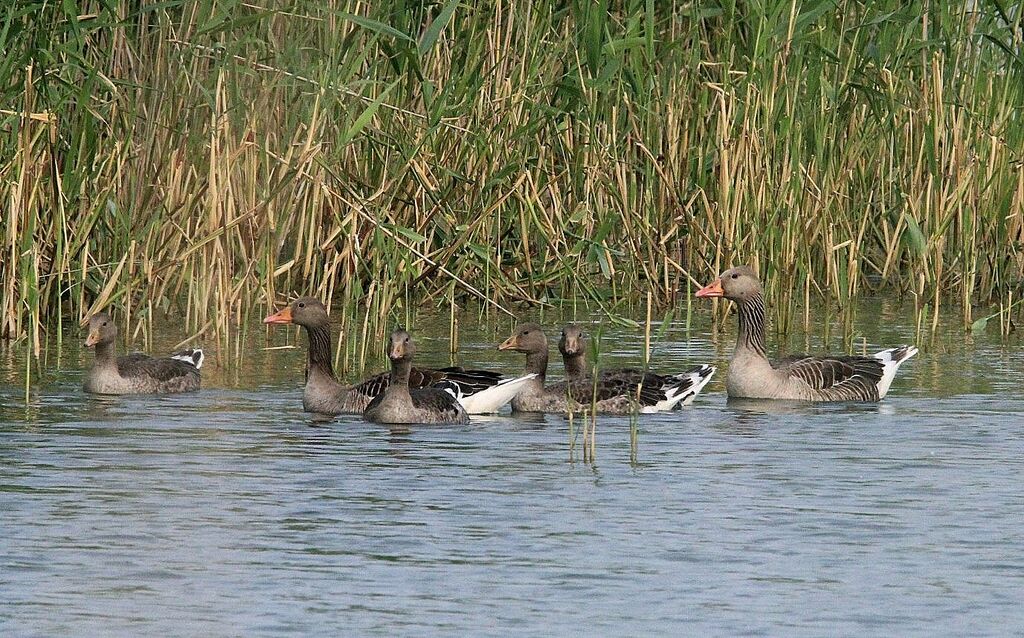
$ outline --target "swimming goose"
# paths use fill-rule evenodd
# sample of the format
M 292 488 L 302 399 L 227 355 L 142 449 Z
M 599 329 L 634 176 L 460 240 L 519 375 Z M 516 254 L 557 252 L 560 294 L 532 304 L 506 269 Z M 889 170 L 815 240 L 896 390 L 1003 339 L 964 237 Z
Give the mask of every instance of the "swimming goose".
M 582 329 L 577 324 L 569 324 L 564 326 L 559 341 L 558 348 L 563 360 L 563 366 L 568 380 L 582 380 L 587 376 L 584 346 L 584 338 Z
M 88 393 L 115 395 L 173 393 L 193 391 L 200 389 L 201 376 L 199 370 L 205 358 L 201 349 L 191 349 L 175 353 L 169 357 L 157 358 L 138 353 L 117 357 L 115 353 L 115 344 L 118 333 L 116 325 L 109 314 L 101 312 L 91 316 L 89 323 L 89 332 L 85 342 L 86 347 L 95 347 L 95 362 L 88 372 L 82 388 Z
M 441 389 L 431 387 L 410 389 L 409 382 L 415 348 L 410 336 L 404 329 L 398 329 L 390 335 L 389 356 L 392 366 L 389 383 L 386 389 L 369 403 L 363 414 L 367 421 L 386 424 L 464 424 L 470 421 L 465 410 L 452 394 Z
M 900 365 L 918 353 L 917 347 L 906 345 L 881 351 L 869 357 L 857 356 L 816 357 L 801 355 L 772 363 L 767 357 L 765 347 L 765 308 L 762 287 L 754 271 L 749 266 L 739 266 L 725 271 L 713 282 L 696 293 L 697 297 L 723 297 L 736 302 L 738 313 L 738 338 L 727 376 L 727 389 L 729 397 L 815 401 L 877 401 L 885 397 Z
M 593 407 L 599 413 L 622 414 L 657 411 L 656 406 L 669 404 L 673 406 L 686 398 L 685 391 L 680 396 L 673 391 L 670 398 L 664 391 L 662 377 L 628 371 L 622 375 L 612 374 L 606 378 L 602 375 L 595 386 L 592 378 L 587 374 L 545 387 L 545 382 L 548 360 L 548 343 L 542 328 L 537 323 L 527 323 L 519 327 L 514 334 L 498 346 L 498 350 L 509 350 L 524 353 L 526 357 L 526 372 L 537 376 L 528 382 L 512 401 L 513 411 L 559 413 L 582 411 Z M 639 403 L 637 403 L 637 386 L 642 380 L 643 384 Z M 578 369 L 585 367 L 581 362 Z
M 596 384 L 587 371 L 585 341 L 582 329 L 573 323 L 563 328 L 559 346 L 568 380 L 550 387 L 553 392 L 568 393 L 585 404 L 594 395 L 607 412 L 629 413 L 639 408 L 639 412 L 650 413 L 670 410 L 678 406 L 689 405 L 713 376 L 715 368 L 709 365 L 699 365 L 683 373 L 666 375 L 632 369 L 600 370 Z
M 547 339 L 540 325 L 535 323 L 527 323 L 518 327 L 512 335 L 498 346 L 498 350 L 520 352 L 526 355 L 525 373 L 532 376 L 521 388 L 511 402 L 513 412 L 532 412 L 563 413 L 582 410 L 582 405 L 569 399 L 565 392 L 554 392 L 544 387 L 549 356 Z
M 303 396 L 304 411 L 333 415 L 362 413 L 373 399 L 387 389 L 391 375 L 386 372 L 375 375 L 353 386 L 347 386 L 340 383 L 334 373 L 332 361 L 330 326 L 326 307 L 317 299 L 310 297 L 300 297 L 284 309 L 265 318 L 265 324 L 295 324 L 304 327 L 309 343 L 306 381 Z M 528 380 L 523 378 L 505 380 L 499 373 L 454 367 L 430 369 L 412 367 L 410 371 L 409 383 L 412 388 L 429 387 L 442 382 L 457 395 L 468 412 L 475 414 L 495 412 L 510 401 L 520 386 Z

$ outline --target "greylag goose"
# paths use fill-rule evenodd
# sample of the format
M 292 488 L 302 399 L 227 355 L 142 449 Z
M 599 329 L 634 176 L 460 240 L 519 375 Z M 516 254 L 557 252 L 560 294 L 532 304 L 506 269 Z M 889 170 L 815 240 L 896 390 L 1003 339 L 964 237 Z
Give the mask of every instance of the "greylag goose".
M 404 329 L 398 329 L 390 335 L 389 356 L 392 367 L 389 384 L 385 390 L 370 402 L 362 415 L 367 421 L 386 424 L 464 424 L 470 421 L 464 408 L 453 395 L 442 389 L 431 387 L 410 389 L 409 382 L 415 348 L 410 336 Z
M 311 297 L 300 297 L 284 309 L 265 318 L 265 324 L 295 324 L 303 327 L 309 341 L 306 380 L 303 396 L 304 411 L 331 415 L 363 413 L 371 401 L 385 390 L 390 380 L 390 373 L 380 373 L 352 386 L 343 385 L 336 378 L 332 363 L 330 326 L 326 307 L 318 300 Z M 410 370 L 409 383 L 412 388 L 429 387 L 443 382 L 450 391 L 455 393 L 468 412 L 474 414 L 495 412 L 512 400 L 521 385 L 529 379 L 505 379 L 498 373 L 453 367 L 438 369 L 414 368 Z
M 201 349 L 191 349 L 175 353 L 169 357 L 155 358 L 139 353 L 116 357 L 115 344 L 118 333 L 116 325 L 109 315 L 101 312 L 91 316 L 89 323 L 89 332 L 85 342 L 86 347 L 95 347 L 95 362 L 86 375 L 83 387 L 86 392 L 112 395 L 174 393 L 193 391 L 200 389 L 201 376 L 199 371 L 205 358 Z
M 512 411 L 562 413 L 595 408 L 598 413 L 625 414 L 636 412 L 653 412 L 667 405 L 671 407 L 686 398 L 686 391 L 666 393 L 664 379 L 657 375 L 628 372 L 621 375 L 611 374 L 606 378 L 602 375 L 595 386 L 594 380 L 587 374 L 545 387 L 545 382 L 548 360 L 548 343 L 542 328 L 536 323 L 526 323 L 497 348 L 526 354 L 526 373 L 537 375 L 527 383 L 512 401 Z M 643 381 L 639 403 L 637 399 L 637 384 Z M 584 363 L 580 362 L 577 369 L 585 368 Z M 678 386 L 681 381 L 674 381 L 671 385 Z
M 765 347 L 765 306 L 761 284 L 753 270 L 746 266 L 738 266 L 725 271 L 713 282 L 696 293 L 696 297 L 723 297 L 736 303 L 738 314 L 738 338 L 727 376 L 727 389 L 729 397 L 814 401 L 877 401 L 885 397 L 900 365 L 918 353 L 917 347 L 906 345 L 881 351 L 871 356 L 798 356 L 772 363 L 767 357 Z
M 567 379 L 574 381 L 584 379 L 587 375 L 584 345 L 584 338 L 582 329 L 577 324 L 569 324 L 563 327 L 558 347 L 563 360 L 563 364 Z
M 566 393 L 585 404 L 592 395 L 607 412 L 628 413 L 639 408 L 639 412 L 650 413 L 670 410 L 676 407 L 690 404 L 715 373 L 715 367 L 708 365 L 699 365 L 683 373 L 666 375 L 626 368 L 599 371 L 596 382 L 587 370 L 584 332 L 576 324 L 569 324 L 563 328 L 559 346 L 567 376 L 566 381 L 551 386 L 551 391 Z
M 526 375 L 533 375 L 521 388 L 511 402 L 513 412 L 534 412 L 563 413 L 582 410 L 582 406 L 569 398 L 565 392 L 554 392 L 544 386 L 549 356 L 547 339 L 540 325 L 535 323 L 527 323 L 518 327 L 512 335 L 498 346 L 498 350 L 519 352 L 526 354 Z

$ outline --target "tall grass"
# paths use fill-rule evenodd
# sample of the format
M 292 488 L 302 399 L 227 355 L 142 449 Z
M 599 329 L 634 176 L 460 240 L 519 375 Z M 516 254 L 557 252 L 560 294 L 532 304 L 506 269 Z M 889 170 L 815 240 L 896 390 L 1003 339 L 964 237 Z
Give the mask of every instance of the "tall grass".
M 0 196 L 4 202 L 0 270 L 0 336 L 30 339 L 37 351 L 44 331 L 113 303 L 144 325 L 157 313 L 178 312 L 188 332 L 209 332 L 230 349 L 232 328 L 251 312 L 299 291 L 333 299 L 342 309 L 343 330 L 383 334 L 385 318 L 422 302 L 450 308 L 476 297 L 496 312 L 561 296 L 583 296 L 605 304 L 652 294 L 659 307 L 673 302 L 677 291 L 739 261 L 759 266 L 784 321 L 798 304 L 825 298 L 843 302 L 868 290 L 913 295 L 920 309 L 958 308 L 969 323 L 973 306 L 1020 298 L 1024 201 L 1024 68 L 1021 7 L 993 0 L 970 3 L 817 1 L 663 3 L 652 0 L 458 3 L 326 1 L 244 2 L 229 0 L 59 3 L 29 0 L 0 8 Z

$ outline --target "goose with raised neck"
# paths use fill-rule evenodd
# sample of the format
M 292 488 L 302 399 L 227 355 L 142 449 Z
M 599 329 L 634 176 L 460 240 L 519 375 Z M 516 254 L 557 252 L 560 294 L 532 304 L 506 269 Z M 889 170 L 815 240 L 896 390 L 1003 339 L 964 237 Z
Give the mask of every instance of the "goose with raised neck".
M 737 305 L 738 335 L 726 380 L 728 396 L 739 398 L 815 401 L 877 401 L 885 397 L 900 365 L 918 353 L 917 347 L 905 345 L 880 351 L 871 356 L 819 356 L 801 355 L 774 362 L 768 360 L 765 345 L 766 314 L 763 290 L 755 271 L 747 265 L 729 269 L 695 294 L 700 298 L 726 298 Z
M 369 404 L 363 414 L 367 421 L 386 424 L 462 424 L 470 422 L 466 411 L 453 394 L 433 387 L 411 389 L 409 385 L 415 346 L 409 333 L 403 329 L 398 329 L 389 336 L 388 354 L 392 366 L 388 387 Z
M 330 322 L 326 306 L 316 298 L 305 296 L 296 299 L 283 309 L 264 318 L 266 324 L 292 324 L 302 326 L 307 336 L 308 346 L 305 388 L 303 392 L 303 406 L 305 411 L 330 415 L 363 413 L 371 401 L 385 390 L 390 383 L 391 373 L 385 372 L 374 375 L 354 385 L 343 385 L 333 371 Z M 414 388 L 427 387 L 441 384 L 455 392 L 468 412 L 476 414 L 495 412 L 510 401 L 522 379 L 506 379 L 499 373 L 455 367 L 432 369 L 409 367 L 409 385 Z

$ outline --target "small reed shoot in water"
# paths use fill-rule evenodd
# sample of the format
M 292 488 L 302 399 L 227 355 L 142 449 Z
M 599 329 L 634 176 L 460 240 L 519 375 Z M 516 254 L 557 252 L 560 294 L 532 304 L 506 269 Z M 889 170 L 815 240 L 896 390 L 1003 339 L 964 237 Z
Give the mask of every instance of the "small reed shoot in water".
M 583 449 L 583 460 L 587 463 L 594 463 L 596 458 L 597 397 L 598 385 L 600 378 L 601 347 L 603 332 L 602 326 L 598 325 L 596 329 L 592 332 L 587 342 L 587 346 L 589 350 L 588 358 L 592 383 L 591 398 L 589 409 L 584 411 Z
M 638 463 L 638 427 L 639 417 L 638 413 L 635 412 L 629 415 L 630 439 L 630 463 L 634 465 Z

